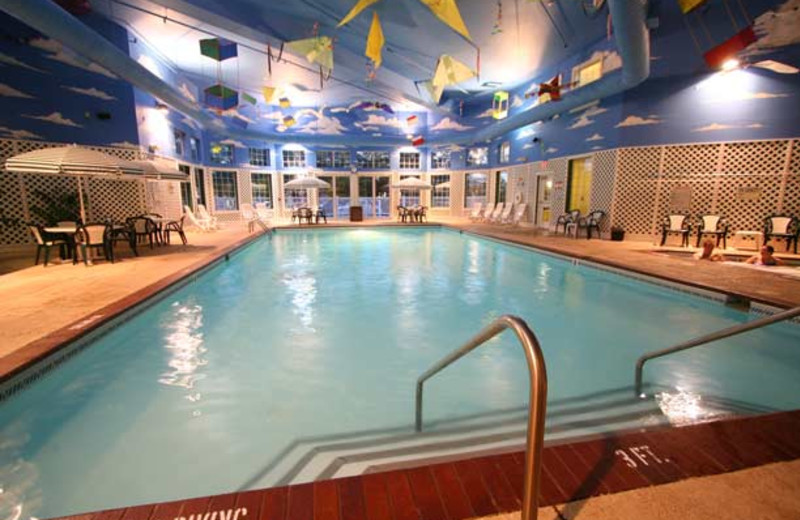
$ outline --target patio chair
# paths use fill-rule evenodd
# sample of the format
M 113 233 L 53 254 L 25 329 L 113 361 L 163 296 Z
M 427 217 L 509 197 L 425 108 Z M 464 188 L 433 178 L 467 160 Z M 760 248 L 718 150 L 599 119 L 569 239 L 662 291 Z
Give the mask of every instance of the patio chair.
M 198 216 L 203 220 L 207 221 L 209 224 L 209 229 L 219 229 L 219 225 L 216 217 L 210 215 L 206 208 L 204 204 L 198 204 L 197 207 L 198 212 Z
M 89 265 L 89 250 L 94 248 L 102 250 L 104 258 L 113 262 L 113 257 L 109 250 L 110 244 L 108 240 L 110 233 L 109 225 L 105 223 L 91 223 L 79 226 L 76 235 L 76 241 L 81 250 L 81 255 L 86 266 Z
M 178 233 L 178 234 L 182 241 L 183 245 L 187 245 L 188 241 L 185 235 L 183 228 L 184 222 L 186 218 L 186 215 L 183 215 L 180 219 L 176 221 L 174 220 L 167 223 L 164 228 L 164 232 L 165 236 L 166 244 L 170 244 L 171 240 L 171 233 Z
M 485 207 L 482 214 L 479 219 L 482 222 L 486 222 L 490 219 L 495 208 L 495 203 L 489 201 Z
M 258 217 L 253 208 L 251 204 L 247 203 L 242 203 L 240 206 L 240 213 L 243 221 L 247 224 L 248 228 L 248 232 L 253 232 Z
M 34 265 L 38 265 L 41 252 L 44 248 L 44 260 L 43 265 L 46 267 L 49 261 L 50 249 L 55 246 L 59 247 L 62 257 L 65 250 L 68 245 L 66 240 L 62 239 L 52 239 L 46 236 L 43 230 L 40 226 L 33 224 L 29 224 L 28 227 L 37 245 L 36 257 Z
M 688 247 L 689 243 L 689 237 L 691 230 L 689 215 L 683 214 L 672 214 L 665 217 L 662 223 L 662 235 L 661 246 L 664 246 L 668 235 L 673 234 L 681 235 L 682 240 L 681 245 L 683 247 Z
M 488 217 L 487 222 L 493 223 L 498 221 L 503 212 L 505 208 L 505 203 L 499 202 L 495 207 L 490 216 Z
M 138 251 L 136 245 L 136 239 L 135 232 L 129 224 L 111 221 L 107 223 L 109 227 L 107 239 L 108 243 L 108 249 L 112 263 L 115 259 L 114 248 L 117 242 L 126 242 L 135 256 L 138 256 Z
M 729 225 L 723 216 L 708 214 L 698 217 L 697 232 L 697 238 L 696 247 L 700 247 L 701 242 L 703 235 L 713 235 L 716 239 L 716 247 L 719 247 L 720 240 L 722 240 L 724 248 L 727 248 L 727 236 L 729 229 Z
M 212 231 L 211 224 L 210 220 L 201 219 L 196 216 L 189 206 L 184 205 L 184 214 L 188 219 L 190 223 L 202 231 L 207 232 Z
M 502 224 L 510 222 L 512 210 L 514 205 L 511 203 L 506 203 L 500 215 L 495 219 L 495 223 Z
M 308 207 L 304 207 L 297 210 L 298 222 L 301 225 L 304 219 L 308 225 L 313 223 L 314 214 L 312 210 Z
M 581 216 L 580 211 L 576 209 L 569 212 L 558 217 L 555 224 L 555 233 L 558 233 L 559 226 L 563 226 L 563 232 L 566 236 L 568 225 L 573 224 L 577 225 L 578 222 Z
M 419 206 L 415 211 L 415 217 L 417 222 L 421 222 L 425 221 L 426 222 L 428 221 L 427 216 L 427 207 L 425 206 Z
M 409 209 L 401 205 L 396 206 L 397 212 L 397 217 L 399 222 L 405 223 L 408 219 L 412 217 Z
M 156 240 L 157 229 L 153 221 L 145 217 L 132 217 L 127 220 L 127 223 L 133 234 L 133 241 L 138 244 L 140 243 L 149 242 L 150 249 L 152 249 Z
M 518 226 L 526 211 L 527 207 L 527 203 L 521 203 L 516 205 L 510 224 L 514 226 Z
M 256 213 L 260 220 L 267 224 L 269 220 L 273 217 L 273 212 L 268 208 L 264 202 L 260 202 L 255 204 L 255 209 Z
M 469 219 L 474 222 L 480 219 L 482 212 L 483 207 L 483 203 L 478 203 L 474 204 L 469 215 Z
M 582 227 L 586 230 L 587 240 L 591 239 L 592 229 L 596 230 L 598 238 L 601 238 L 601 225 L 606 213 L 602 210 L 596 210 L 591 212 L 585 217 L 580 217 L 577 224 L 576 239 Z
M 327 216 L 323 207 L 322 206 L 318 206 L 318 208 L 315 214 L 315 220 L 318 225 L 321 218 L 323 220 L 326 225 L 327 223 Z
M 794 253 L 797 254 L 797 243 L 800 224 L 797 218 L 789 215 L 776 214 L 767 217 L 764 222 L 764 246 L 773 238 L 786 240 L 786 251 L 789 251 L 790 246 L 794 243 Z

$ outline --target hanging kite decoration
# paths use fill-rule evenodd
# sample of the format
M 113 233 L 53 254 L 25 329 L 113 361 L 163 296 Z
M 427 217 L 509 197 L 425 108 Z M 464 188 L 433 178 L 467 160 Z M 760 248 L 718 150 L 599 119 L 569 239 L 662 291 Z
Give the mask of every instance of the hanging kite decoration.
M 687 14 L 698 7 L 703 4 L 707 0 L 676 0 L 683 14 Z
M 409 127 L 415 126 L 418 122 L 418 116 L 414 115 L 413 115 L 406 117 L 406 125 Z
M 444 91 L 447 86 L 464 82 L 477 76 L 477 73 L 464 64 L 449 55 L 442 55 L 439 59 L 435 71 L 434 76 L 430 82 L 426 81 L 422 82 L 423 86 L 429 91 L 434 102 L 438 104 Z
M 411 139 L 411 144 L 416 147 L 421 146 L 425 143 L 425 141 L 424 137 L 420 136 L 416 136 Z
M 497 0 L 497 13 L 495 23 L 492 29 L 491 35 L 495 35 L 503 32 L 502 29 L 502 0 Z
M 217 84 L 205 89 L 203 98 L 206 105 L 219 112 L 229 110 L 238 106 L 239 100 L 238 92 L 225 86 L 222 79 L 222 62 L 228 59 L 237 57 L 238 52 L 236 43 L 220 38 L 206 39 L 200 41 L 200 50 L 201 54 L 217 61 Z
M 279 106 L 282 108 L 289 108 L 291 105 L 290 99 L 287 97 L 281 97 L 279 100 Z
M 559 74 L 548 81 L 540 84 L 537 87 L 526 92 L 524 96 L 527 99 L 536 96 L 538 97 L 538 103 L 541 104 L 551 101 L 560 101 L 564 91 L 573 87 L 578 83 L 571 83 L 561 84 L 561 75 Z
M 290 128 L 296 124 L 296 121 L 294 117 L 290 115 L 283 118 L 283 124 L 286 128 Z
M 274 100 L 277 93 L 277 87 L 266 86 L 262 88 L 263 98 L 267 104 L 272 104 Z
M 492 114 L 493 118 L 499 120 L 504 119 L 508 116 L 509 108 L 509 93 L 505 91 L 496 91 L 493 98 Z
M 365 101 L 356 106 L 356 108 L 362 110 L 381 110 L 390 114 L 394 114 L 394 110 L 388 104 L 377 101 L 373 102 L 368 101 Z
M 320 73 L 320 88 L 323 87 L 325 79 L 329 79 L 332 73 L 334 67 L 333 50 L 333 41 L 330 37 L 318 35 L 318 24 L 314 23 L 313 36 L 309 38 L 285 43 L 288 48 L 305 57 L 310 64 L 318 64 Z
M 470 34 L 462 18 L 455 0 L 420 0 L 420 2 L 427 6 L 436 17 L 455 31 L 471 41 Z M 356 17 L 365 9 L 381 0 L 359 0 L 343 19 L 339 22 L 338 27 L 345 25 L 351 21 Z
M 369 80 L 374 79 L 377 69 L 381 66 L 382 60 L 382 50 L 385 43 L 385 39 L 377 12 L 373 12 L 373 17 L 366 44 L 365 54 L 372 62 L 372 66 L 368 74 Z

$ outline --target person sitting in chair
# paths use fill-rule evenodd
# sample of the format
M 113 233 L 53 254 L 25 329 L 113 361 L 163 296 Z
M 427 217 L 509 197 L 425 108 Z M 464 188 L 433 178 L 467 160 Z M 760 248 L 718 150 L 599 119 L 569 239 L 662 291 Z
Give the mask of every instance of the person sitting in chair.
M 723 255 L 718 253 L 715 254 L 714 251 L 715 245 L 713 241 L 709 239 L 704 241 L 702 245 L 703 246 L 702 250 L 694 255 L 694 258 L 698 260 L 717 261 L 724 261 L 725 259 Z
M 747 259 L 745 263 L 766 266 L 775 266 L 784 265 L 783 261 L 773 256 L 774 252 L 774 248 L 770 245 L 766 245 L 761 247 L 759 254 L 753 256 Z

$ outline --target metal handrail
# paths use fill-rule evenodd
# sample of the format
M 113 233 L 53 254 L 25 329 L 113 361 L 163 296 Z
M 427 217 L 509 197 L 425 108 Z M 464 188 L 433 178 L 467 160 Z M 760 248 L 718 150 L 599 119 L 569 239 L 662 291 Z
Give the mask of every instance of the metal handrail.
M 649 360 L 702 345 L 710 342 L 740 334 L 778 322 L 800 316 L 800 307 L 796 307 L 788 310 L 758 319 L 753 321 L 723 329 L 668 348 L 648 353 L 638 358 L 636 365 L 635 382 L 635 390 L 637 396 L 644 397 L 642 391 L 642 381 L 644 364 Z
M 504 315 L 496 319 L 482 330 L 467 343 L 441 360 L 419 377 L 416 387 L 416 431 L 422 431 L 422 416 L 423 386 L 425 381 L 473 350 L 507 329 L 511 329 L 517 336 L 525 352 L 530 378 L 529 415 L 528 420 L 524 491 L 522 510 L 522 520 L 536 520 L 538 507 L 538 485 L 540 480 L 542 459 L 541 455 L 544 439 L 544 430 L 547 390 L 547 378 L 544 360 L 538 340 L 523 319 L 510 315 Z

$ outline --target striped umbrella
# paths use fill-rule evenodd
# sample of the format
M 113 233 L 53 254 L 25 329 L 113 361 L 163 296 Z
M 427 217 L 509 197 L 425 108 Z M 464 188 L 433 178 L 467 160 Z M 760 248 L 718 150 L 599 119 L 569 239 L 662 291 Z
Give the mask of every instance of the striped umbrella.
M 126 174 L 143 175 L 142 166 L 137 166 L 128 162 L 105 153 L 81 147 L 71 145 L 60 147 L 46 148 L 20 154 L 6 160 L 5 167 L 6 171 L 29 173 L 58 174 L 76 175 L 81 218 L 84 223 L 86 221 L 81 176 L 88 175 L 119 175 Z
M 145 177 L 166 180 L 179 180 L 184 181 L 188 180 L 188 174 L 181 171 L 177 168 L 176 162 L 157 157 L 151 160 L 133 161 L 124 161 L 124 167 L 138 168 L 143 171 Z

